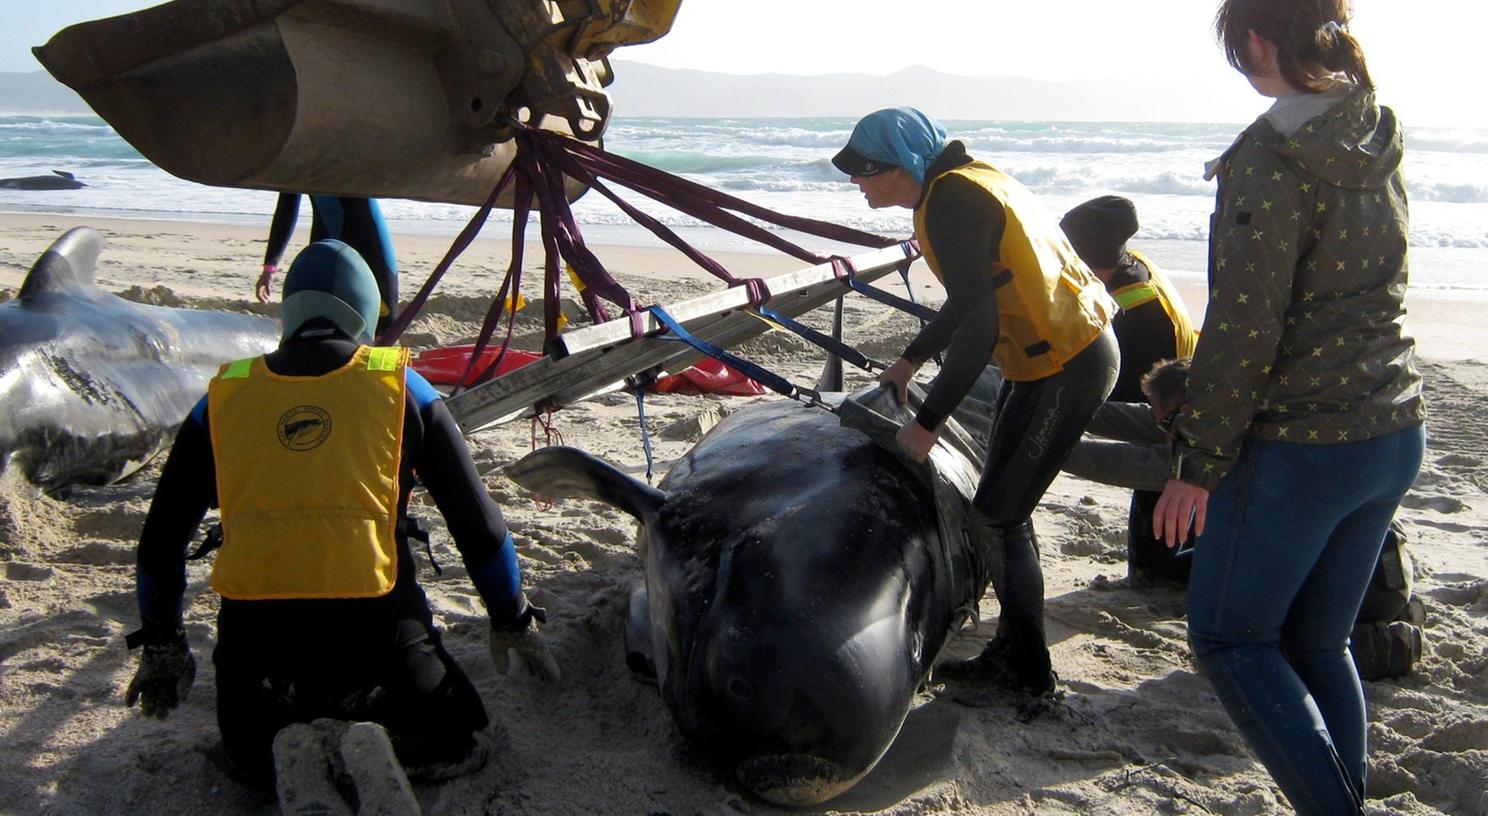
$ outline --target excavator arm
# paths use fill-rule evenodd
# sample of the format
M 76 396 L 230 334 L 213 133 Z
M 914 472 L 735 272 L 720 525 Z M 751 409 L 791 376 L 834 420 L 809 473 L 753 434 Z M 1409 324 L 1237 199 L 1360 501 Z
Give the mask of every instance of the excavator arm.
M 519 121 L 598 144 L 610 117 L 608 54 L 618 46 L 652 41 L 668 32 L 681 0 L 175 0 L 146 10 L 67 27 L 33 52 L 52 75 L 78 92 L 114 129 L 148 159 L 176 176 L 205 184 L 293 192 L 403 198 L 464 204 L 483 204 L 513 159 L 512 122 Z M 585 188 L 568 179 L 568 195 L 575 199 Z

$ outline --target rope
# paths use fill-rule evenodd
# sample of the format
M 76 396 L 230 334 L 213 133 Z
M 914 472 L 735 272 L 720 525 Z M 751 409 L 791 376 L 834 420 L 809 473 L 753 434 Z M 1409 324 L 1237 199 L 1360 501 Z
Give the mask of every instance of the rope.
M 653 452 L 649 436 L 649 430 L 647 426 L 644 405 L 644 389 L 637 387 L 634 391 L 637 403 L 638 416 L 644 453 L 646 460 L 646 480 L 649 485 L 653 480 Z

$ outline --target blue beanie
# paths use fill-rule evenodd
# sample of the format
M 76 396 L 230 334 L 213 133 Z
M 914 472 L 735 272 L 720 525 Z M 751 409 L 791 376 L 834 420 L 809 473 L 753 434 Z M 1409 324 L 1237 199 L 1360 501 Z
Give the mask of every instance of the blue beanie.
M 380 310 L 380 296 L 375 278 L 367 264 L 355 250 L 339 240 L 323 240 L 310 244 L 296 257 L 285 278 L 283 289 L 282 320 L 282 339 L 288 339 L 307 322 L 323 317 L 358 342 L 370 343 Z
M 847 146 L 832 159 L 834 165 L 850 176 L 870 176 L 890 168 L 881 165 L 901 166 L 909 172 L 917 183 L 924 183 L 926 169 L 940 154 L 945 147 L 947 135 L 943 125 L 915 108 L 899 107 L 880 110 L 863 117 L 854 128 Z

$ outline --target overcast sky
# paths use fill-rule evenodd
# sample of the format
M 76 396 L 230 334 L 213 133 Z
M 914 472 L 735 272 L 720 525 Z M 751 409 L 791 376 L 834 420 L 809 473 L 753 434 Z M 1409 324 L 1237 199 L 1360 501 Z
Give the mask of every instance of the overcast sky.
M 664 66 L 741 74 L 764 73 L 813 74 L 845 72 L 887 74 L 904 67 L 922 65 L 952 74 L 1022 76 L 1055 81 L 1114 76 L 1138 83 L 1178 78 L 1201 81 L 1235 108 L 1234 121 L 1249 120 L 1266 105 L 1225 62 L 1210 33 L 1215 0 L 827 0 L 684 0 L 671 33 L 654 44 L 623 48 L 617 57 Z M 1488 4 L 1479 0 L 1355 0 L 1354 32 L 1363 43 L 1383 101 L 1395 107 L 1405 122 L 1419 125 L 1488 127 L 1488 106 L 1482 102 L 1480 53 L 1488 26 Z M 0 71 L 31 71 L 39 68 L 29 50 L 69 23 L 140 9 L 154 4 L 143 0 L 5 0 L 0 9 Z M 1179 118 L 1185 100 L 1174 99 L 1175 118 Z

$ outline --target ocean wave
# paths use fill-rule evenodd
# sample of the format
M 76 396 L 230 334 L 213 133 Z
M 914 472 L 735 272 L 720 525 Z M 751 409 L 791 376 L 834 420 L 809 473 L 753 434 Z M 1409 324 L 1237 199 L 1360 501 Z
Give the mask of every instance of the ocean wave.
M 1461 129 L 1441 130 L 1433 129 L 1421 131 L 1407 129 L 1405 135 L 1405 145 L 1408 154 L 1412 151 L 1431 151 L 1455 153 L 1488 153 L 1488 131 L 1481 130 Z
M 1407 182 L 1407 195 L 1416 200 L 1468 204 L 1488 203 L 1488 185 L 1467 183 L 1457 183 L 1441 182 L 1414 184 Z
M 633 150 L 618 151 L 625 157 L 657 169 L 676 174 L 702 174 L 731 172 L 779 167 L 779 158 L 743 154 L 735 155 L 694 152 L 666 151 L 653 152 Z

